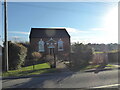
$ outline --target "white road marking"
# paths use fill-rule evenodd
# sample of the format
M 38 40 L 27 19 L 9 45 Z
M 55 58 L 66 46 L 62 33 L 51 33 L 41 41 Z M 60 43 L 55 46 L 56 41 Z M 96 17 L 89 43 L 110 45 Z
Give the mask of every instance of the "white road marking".
M 91 88 L 104 88 L 116 86 L 119 86 L 120 84 L 113 84 L 111 85 L 107 85 L 103 86 L 93 87 Z

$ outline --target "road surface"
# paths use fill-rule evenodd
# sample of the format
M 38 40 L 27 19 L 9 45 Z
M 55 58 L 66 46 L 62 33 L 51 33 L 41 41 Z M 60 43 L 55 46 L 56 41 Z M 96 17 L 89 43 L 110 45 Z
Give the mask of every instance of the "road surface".
M 55 74 L 48 76 L 33 77 L 29 78 L 14 79 L 6 80 L 2 80 L 3 89 L 4 88 L 113 88 L 111 87 L 116 88 L 118 88 L 118 72 L 119 70 L 115 69 L 117 70 L 102 71 L 97 74 L 96 74 L 93 72 L 83 72 L 71 73 L 67 73 Z

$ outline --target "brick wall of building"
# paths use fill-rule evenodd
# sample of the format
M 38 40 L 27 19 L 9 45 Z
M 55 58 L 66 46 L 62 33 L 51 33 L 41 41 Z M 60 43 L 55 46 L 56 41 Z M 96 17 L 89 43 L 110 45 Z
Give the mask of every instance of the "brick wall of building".
M 58 45 L 55 46 L 55 53 L 59 60 L 60 59 L 64 59 L 68 60 L 69 59 L 70 49 L 70 38 L 61 38 L 61 39 L 63 42 L 63 49 L 65 50 L 61 51 L 58 51 Z M 45 52 L 43 53 L 48 54 L 48 46 L 46 45 L 46 41 L 50 40 L 50 38 L 32 38 L 30 40 L 30 43 L 32 51 L 38 51 L 39 50 L 38 46 L 39 44 L 38 43 L 40 40 L 41 39 L 45 42 Z M 57 41 L 57 43 L 60 38 L 53 38 L 53 40 Z

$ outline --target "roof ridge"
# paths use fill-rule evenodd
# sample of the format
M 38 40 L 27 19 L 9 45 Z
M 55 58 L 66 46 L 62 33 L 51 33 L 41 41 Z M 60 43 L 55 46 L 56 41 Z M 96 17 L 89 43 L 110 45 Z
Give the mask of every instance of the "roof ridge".
M 39 38 L 42 37 L 60 37 L 58 38 L 62 37 L 60 38 L 65 37 L 70 37 L 70 36 L 65 28 L 31 28 L 30 37 L 29 35 L 30 39 L 32 37 L 36 38 L 35 37 L 37 38 L 38 36 Z M 49 32 L 47 32 L 48 29 Z M 53 32 L 53 36 L 52 34 Z M 50 30 L 51 30 L 51 31 L 50 32 Z M 54 30 L 55 30 L 55 31 L 54 32 Z
M 67 29 L 65 28 L 30 28 L 33 29 Z

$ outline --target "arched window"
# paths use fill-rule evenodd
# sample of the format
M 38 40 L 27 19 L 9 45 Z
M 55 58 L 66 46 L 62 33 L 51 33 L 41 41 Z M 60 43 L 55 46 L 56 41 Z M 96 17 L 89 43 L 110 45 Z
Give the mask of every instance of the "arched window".
M 63 51 L 63 41 L 60 39 L 58 42 L 58 51 Z
M 38 44 L 39 50 L 37 51 L 41 52 L 44 52 L 44 41 L 41 40 L 43 39 L 41 39 Z

